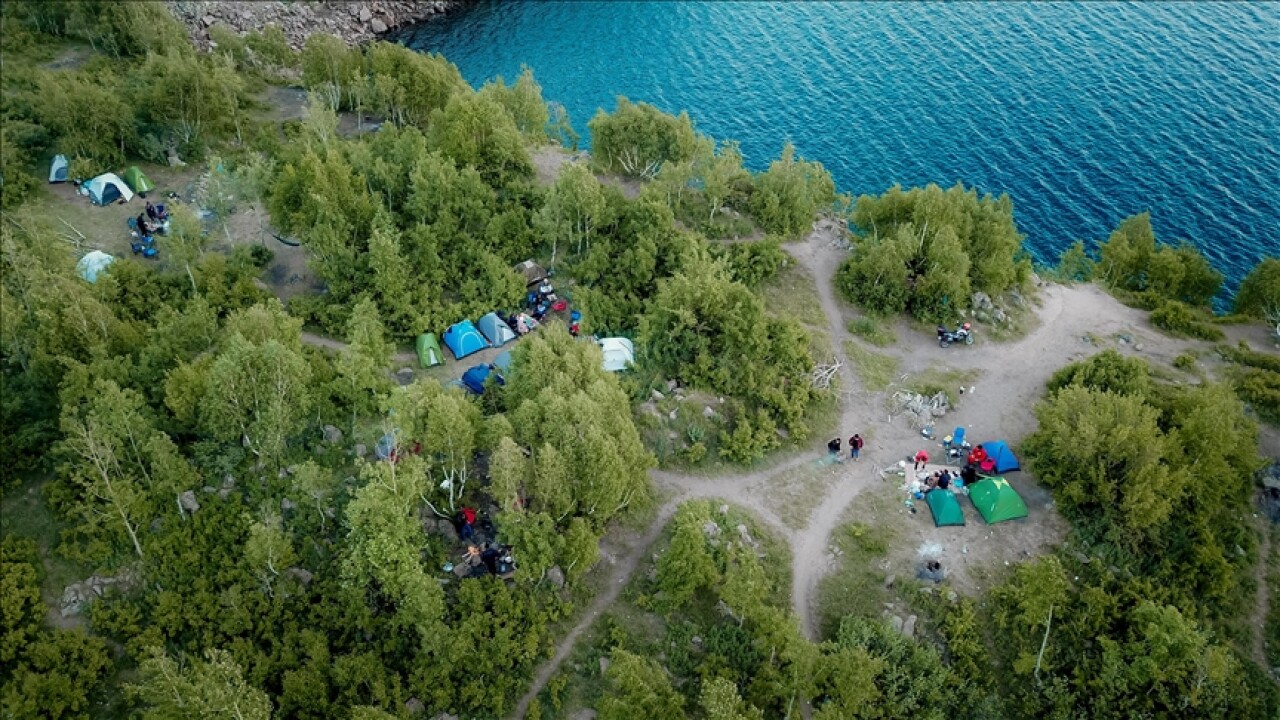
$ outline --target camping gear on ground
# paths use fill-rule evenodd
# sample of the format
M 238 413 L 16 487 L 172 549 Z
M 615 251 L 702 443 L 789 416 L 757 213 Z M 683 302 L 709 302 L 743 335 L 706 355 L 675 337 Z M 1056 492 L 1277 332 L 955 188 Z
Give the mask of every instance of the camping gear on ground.
M 517 338 L 516 334 L 496 312 L 492 312 L 480 318 L 477 324 L 479 330 L 493 347 L 499 347 Z
M 86 182 L 82 187 L 82 191 L 87 194 L 93 204 L 104 206 L 121 199 L 126 202 L 131 200 L 134 193 L 123 180 L 113 173 L 105 173 Z
M 973 345 L 973 337 L 971 333 L 971 327 L 970 323 L 964 323 L 954 331 L 949 330 L 946 326 L 942 325 L 937 326 L 937 334 L 940 347 L 945 348 L 954 343 L 963 343 L 967 345 Z
M 510 350 L 506 350 L 499 354 L 492 363 L 497 370 L 503 373 L 509 372 L 512 362 L 512 354 Z
M 932 514 L 934 522 L 936 527 L 951 526 L 961 526 L 965 525 L 964 515 L 957 499 L 951 490 L 939 488 L 929 492 L 924 496 Z
M 446 329 L 443 335 L 443 340 L 453 354 L 455 358 L 459 360 L 469 355 L 489 347 L 489 344 L 470 320 L 464 320 Z
M 609 372 L 618 372 L 626 369 L 634 364 L 634 348 L 630 339 L 619 337 L 611 337 L 598 340 L 603 356 L 603 369 Z
M 142 172 L 137 166 L 130 166 L 123 175 L 122 178 L 136 194 L 145 197 L 146 193 L 154 189 L 154 185 Z
M 559 299 L 554 301 L 551 306 L 551 310 L 555 312 L 563 312 L 567 309 L 568 305 L 567 300 Z
M 505 379 L 499 374 L 494 372 L 494 365 L 481 364 L 472 367 L 465 372 L 461 379 L 462 384 L 469 390 L 478 395 L 483 394 L 486 383 L 490 376 L 493 376 L 498 385 L 505 385 Z
M 94 250 L 82 257 L 77 264 L 77 273 L 88 282 L 95 283 L 99 275 L 114 261 L 114 257 L 106 253 L 100 251 Z
M 987 458 L 992 464 L 992 470 L 998 474 L 1020 470 L 1019 462 L 1004 440 L 985 442 L 980 446 Z M 985 470 L 986 461 L 981 463 Z
M 430 333 L 419 334 L 416 340 L 415 345 L 420 367 L 425 368 L 443 364 L 443 354 L 438 341 L 435 335 Z
M 52 160 L 49 176 L 49 183 L 62 183 L 68 181 L 68 174 L 69 164 L 65 155 L 58 154 Z
M 531 287 L 539 284 L 550 275 L 547 270 L 532 260 L 526 260 L 514 266 L 513 270 L 523 276 L 526 281 L 526 286 Z
M 988 525 L 1028 516 L 1028 511 L 1024 501 L 1003 477 L 986 477 L 968 486 L 969 497 Z

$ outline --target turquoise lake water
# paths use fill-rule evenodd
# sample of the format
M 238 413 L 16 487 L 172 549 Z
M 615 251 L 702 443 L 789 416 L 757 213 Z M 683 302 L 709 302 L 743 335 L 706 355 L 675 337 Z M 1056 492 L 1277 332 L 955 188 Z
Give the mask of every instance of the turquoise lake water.
M 402 33 L 399 40 L 418 50 L 441 52 L 477 87 L 497 74 L 513 80 L 523 64 L 532 67 L 547 99 L 564 105 L 588 147 L 586 124 L 598 108 L 613 109 L 618 94 L 673 112 L 688 110 L 700 132 L 740 142 L 749 168 L 763 169 L 789 138 L 804 157 L 822 161 L 844 193 L 879 193 L 891 185 L 964 182 L 985 192 L 1010 194 L 1027 246 L 1039 261 L 1051 261 L 1075 239 L 1102 240 L 1126 215 L 1149 210 L 1160 240 L 1190 239 L 1225 273 L 1230 290 L 1262 256 L 1280 254 L 1280 3 L 1018 3 L 486 2 Z

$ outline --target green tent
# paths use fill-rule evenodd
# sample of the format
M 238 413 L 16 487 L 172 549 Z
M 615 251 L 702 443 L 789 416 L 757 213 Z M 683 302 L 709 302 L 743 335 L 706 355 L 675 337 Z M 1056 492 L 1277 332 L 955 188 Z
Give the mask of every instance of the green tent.
M 418 336 L 416 342 L 416 349 L 418 356 L 419 362 L 421 369 L 443 364 L 443 355 L 438 341 L 435 335 L 425 333 Z
M 954 494 L 950 489 L 935 489 L 925 494 L 926 501 L 930 509 L 936 526 L 962 526 L 966 524 L 961 507 Z
M 986 522 L 992 524 L 1028 516 L 1028 510 L 1023 500 L 1003 477 L 985 477 L 978 482 L 968 486 L 970 498 Z
M 122 178 L 135 193 L 142 194 L 150 191 L 154 189 L 154 185 L 142 172 L 137 166 L 131 166 L 123 173 Z

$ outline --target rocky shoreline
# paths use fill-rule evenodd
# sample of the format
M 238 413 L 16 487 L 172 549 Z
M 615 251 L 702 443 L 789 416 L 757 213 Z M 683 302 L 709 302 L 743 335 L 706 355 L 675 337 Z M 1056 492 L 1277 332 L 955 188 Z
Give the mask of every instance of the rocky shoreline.
M 208 0 L 170 0 L 167 4 L 175 17 L 186 26 L 192 41 L 203 50 L 209 47 L 209 28 L 220 24 L 243 34 L 272 25 L 281 28 L 292 47 L 299 50 L 310 35 L 319 32 L 331 33 L 352 45 L 364 44 L 398 28 L 424 21 L 466 4 L 467 0 L 379 0 L 307 2 Z

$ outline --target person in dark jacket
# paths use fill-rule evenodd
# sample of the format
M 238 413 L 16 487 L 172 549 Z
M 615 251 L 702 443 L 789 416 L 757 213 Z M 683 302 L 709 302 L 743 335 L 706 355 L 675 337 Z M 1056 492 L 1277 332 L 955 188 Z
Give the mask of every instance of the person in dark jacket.
M 863 438 L 858 434 L 855 433 L 849 440 L 850 457 L 856 461 L 860 459 L 860 454 L 864 444 Z

